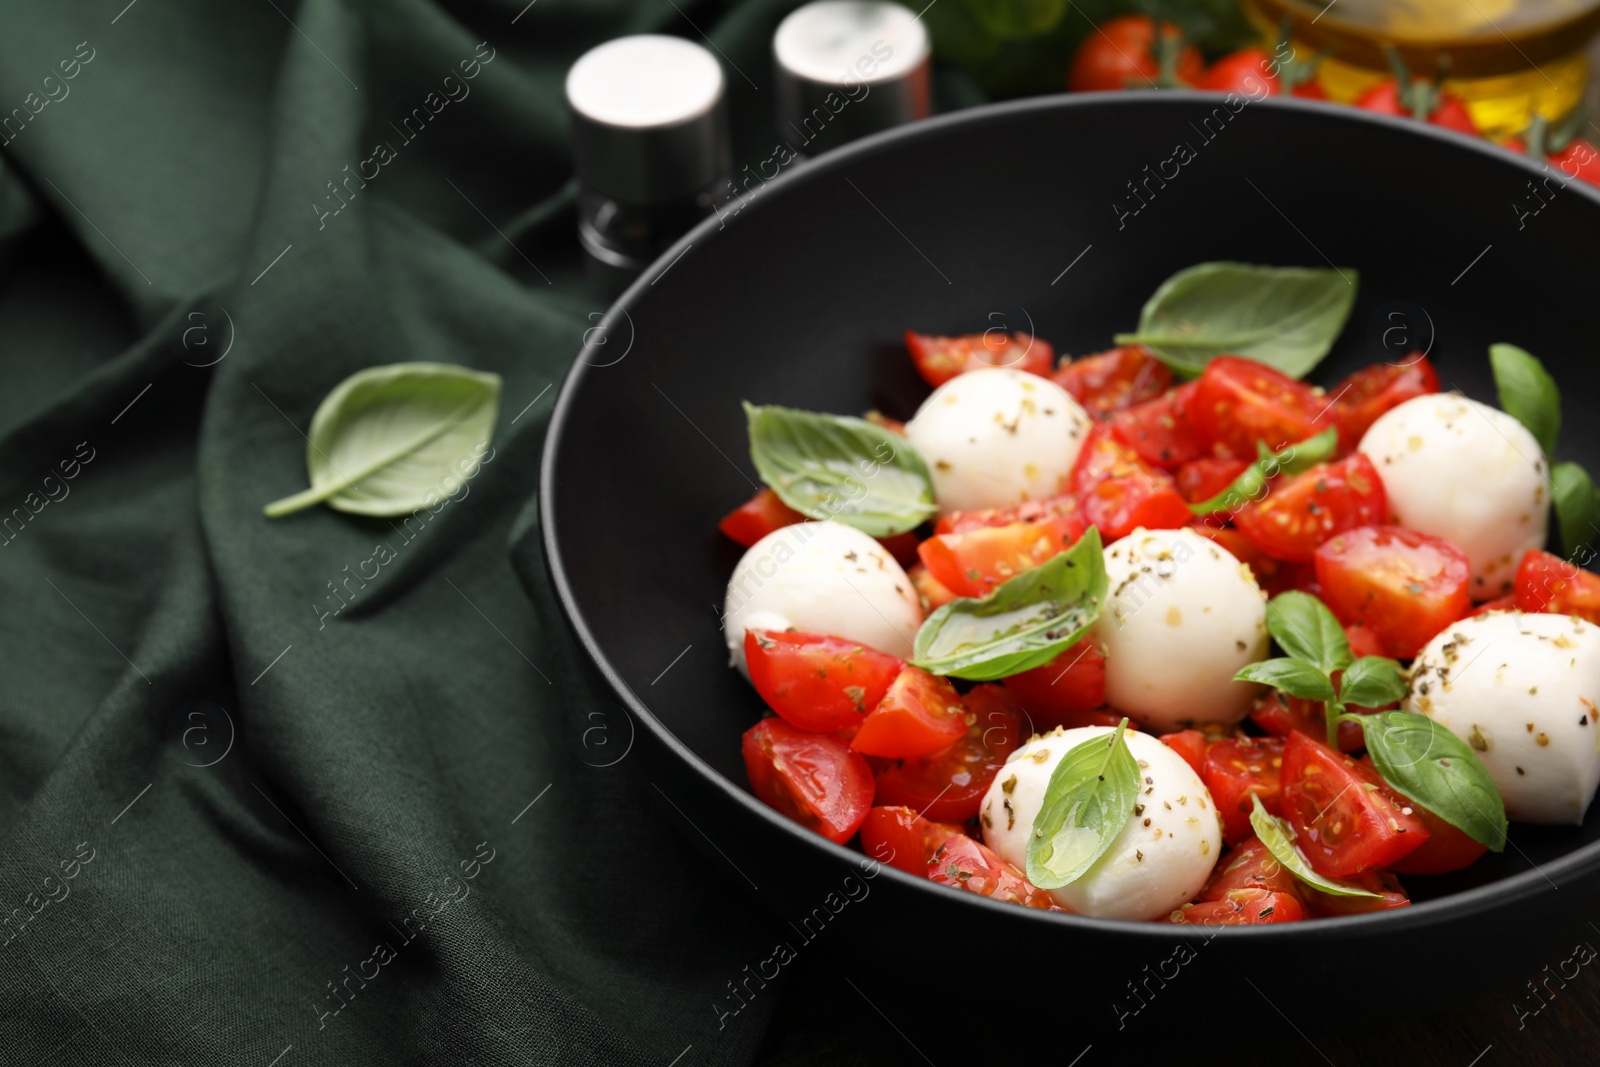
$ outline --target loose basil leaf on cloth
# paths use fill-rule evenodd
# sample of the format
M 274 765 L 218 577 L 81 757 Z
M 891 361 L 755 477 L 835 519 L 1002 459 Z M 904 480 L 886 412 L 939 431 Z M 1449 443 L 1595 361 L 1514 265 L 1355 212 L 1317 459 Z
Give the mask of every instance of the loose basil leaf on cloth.
M 1277 861 L 1301 881 L 1323 892 L 1340 896 L 1379 898 L 1379 894 L 1325 877 L 1315 871 L 1295 843 L 1295 832 L 1287 820 L 1276 817 L 1266 810 L 1257 794 L 1252 792 L 1253 809 L 1250 816 L 1250 822 L 1258 837 Z
M 1393 788 L 1495 852 L 1503 850 L 1508 826 L 1502 799 L 1489 773 L 1466 742 L 1431 718 L 1411 712 L 1383 711 L 1363 718 L 1366 749 L 1384 780 Z
M 813 519 L 833 519 L 878 538 L 911 530 L 937 512 L 931 479 L 924 461 L 904 438 L 862 419 L 803 411 L 771 405 L 758 406 L 745 402 L 751 458 L 762 480 L 789 506 Z
M 1213 261 L 1179 271 L 1160 286 L 1144 305 L 1136 332 L 1116 335 L 1116 344 L 1144 344 L 1158 358 L 1183 375 L 1197 376 L 1212 357 L 1226 353 L 1262 362 L 1296 379 L 1305 375 L 1322 360 L 1341 331 L 1355 301 L 1358 273 L 1350 268 L 1285 268 Z
M 396 517 L 410 514 L 458 491 L 461 482 L 475 476 L 496 423 L 501 390 L 501 377 L 450 364 L 413 362 L 367 368 L 350 376 L 333 389 L 317 408 L 309 428 L 307 455 L 310 488 L 266 505 L 267 517 L 279 517 L 322 502 L 340 511 L 378 517 Z
M 1489 355 L 1501 407 L 1525 426 L 1533 435 L 1547 456 L 1554 451 L 1561 423 L 1560 397 L 1556 384 L 1538 359 L 1519 347 L 1503 343 L 1490 345 Z
M 1039 889 L 1057 889 L 1076 881 L 1105 854 L 1128 823 L 1137 802 L 1140 780 L 1138 765 L 1123 739 L 1128 720 L 1124 719 L 1112 734 L 1098 736 L 1071 748 L 1053 770 L 1026 851 L 1026 875 Z
M 1583 467 L 1574 462 L 1559 462 L 1551 467 L 1552 496 L 1564 551 L 1570 556 L 1591 542 L 1600 532 L 1600 494 L 1591 477 Z
M 1281 648 L 1291 656 L 1321 668 L 1325 672 L 1341 670 L 1350 665 L 1353 659 L 1344 630 L 1332 613 L 1318 598 L 1300 591 L 1288 591 L 1275 597 L 1267 604 L 1266 613 L 1269 632 Z
M 1236 673 L 1233 680 L 1240 681 L 1258 682 L 1284 691 L 1295 697 L 1326 702 L 1334 699 L 1334 690 L 1327 673 L 1308 663 L 1296 658 L 1284 657 L 1248 664 Z
M 1338 430 L 1332 428 L 1276 452 L 1270 452 L 1258 443 L 1261 454 L 1257 461 L 1248 467 L 1224 490 L 1206 501 L 1189 505 L 1195 515 L 1205 515 L 1220 511 L 1235 511 L 1255 499 L 1270 477 L 1280 474 L 1291 475 L 1300 473 L 1331 458 L 1337 449 Z
M 1097 618 L 1106 597 L 1108 583 L 1099 531 L 1092 526 L 1071 549 L 1001 584 L 986 599 L 960 598 L 936 610 L 920 627 L 914 640 L 914 664 L 933 673 L 979 681 L 996 680 L 1046 663 L 1079 639 Z
M 1403 698 L 1407 692 L 1407 682 L 1398 661 L 1378 656 L 1366 656 L 1356 660 L 1343 670 L 1340 681 L 1339 700 L 1341 704 L 1365 707 L 1379 707 Z

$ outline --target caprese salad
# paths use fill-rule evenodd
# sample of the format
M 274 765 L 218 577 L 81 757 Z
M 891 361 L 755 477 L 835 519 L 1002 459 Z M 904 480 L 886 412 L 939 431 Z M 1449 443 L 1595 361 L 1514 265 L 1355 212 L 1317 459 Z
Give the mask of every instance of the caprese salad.
M 1535 357 L 1508 344 L 1490 349 L 1501 409 L 1446 390 L 1425 353 L 1367 367 L 1326 390 L 1302 382 L 1339 336 L 1355 296 L 1355 272 L 1210 263 L 1186 269 L 1164 283 L 1114 349 L 1059 362 L 1045 339 L 1001 330 L 966 336 L 905 335 L 910 357 L 933 391 L 904 424 L 876 412 L 857 418 L 746 404 L 753 463 L 767 487 L 722 520 L 720 530 L 748 549 L 729 579 L 723 623 L 731 660 L 771 710 L 742 736 L 750 787 L 762 801 L 824 837 L 933 882 L 1030 907 L 1112 918 L 1212 924 L 1276 923 L 1407 906 L 1400 877 L 1455 871 L 1506 845 L 1508 821 L 1580 824 L 1600 782 L 1600 577 L 1583 569 L 1600 526 L 1600 493 L 1579 465 L 1554 461 L 1561 410 L 1555 384 Z M 1552 508 L 1567 559 L 1545 552 Z

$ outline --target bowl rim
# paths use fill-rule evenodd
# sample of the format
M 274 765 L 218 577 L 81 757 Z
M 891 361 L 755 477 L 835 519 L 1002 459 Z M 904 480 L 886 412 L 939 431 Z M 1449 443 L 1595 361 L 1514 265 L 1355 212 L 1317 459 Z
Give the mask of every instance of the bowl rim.
M 727 798 L 770 826 L 839 863 L 876 866 L 893 881 L 953 906 L 993 909 L 996 916 L 1049 928 L 1138 937 L 1153 945 L 1225 937 L 1267 939 L 1395 935 L 1457 921 L 1529 899 L 1600 868 L 1600 839 L 1547 862 L 1493 882 L 1402 908 L 1283 924 L 1212 926 L 1046 912 L 968 893 L 958 894 L 817 835 L 768 807 L 741 785 L 725 777 L 674 735 L 622 678 L 587 625 L 571 585 L 555 531 L 560 521 L 553 488 L 565 429 L 584 375 L 610 364 L 590 363 L 583 357 L 606 343 L 606 334 L 621 319 L 632 322 L 628 313 L 687 252 L 723 227 L 722 220 L 714 213 L 675 242 L 620 295 L 585 337 L 562 381 L 546 431 L 539 471 L 538 518 L 545 564 L 564 616 L 587 655 L 614 694 L 659 743 Z M 787 195 L 858 160 L 893 150 L 902 143 L 941 136 L 946 130 L 982 124 L 993 119 L 1041 112 L 1196 105 L 1226 99 L 1224 94 L 1191 90 L 1144 89 L 1109 93 L 1064 93 L 970 107 L 901 126 L 839 147 L 767 181 L 739 210 L 778 211 Z M 1316 116 L 1318 120 L 1385 127 L 1475 152 L 1533 176 L 1543 176 L 1550 168 L 1489 141 L 1403 117 L 1389 116 L 1330 102 L 1273 96 L 1250 102 L 1272 110 Z M 1562 187 L 1600 207 L 1600 190 L 1572 177 Z

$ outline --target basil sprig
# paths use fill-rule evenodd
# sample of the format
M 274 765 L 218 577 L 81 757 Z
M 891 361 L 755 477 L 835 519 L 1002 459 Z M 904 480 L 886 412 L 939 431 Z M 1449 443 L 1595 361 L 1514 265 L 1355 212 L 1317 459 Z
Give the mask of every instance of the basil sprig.
M 1505 847 L 1508 823 L 1503 801 L 1489 773 L 1467 743 L 1432 718 L 1411 712 L 1385 711 L 1368 717 L 1365 729 L 1366 749 L 1387 784 L 1496 853 Z
M 1560 394 L 1554 380 L 1536 357 L 1514 345 L 1499 343 L 1490 346 L 1489 354 L 1501 408 L 1524 425 L 1535 438 L 1548 460 L 1552 457 L 1558 441 L 1561 424 Z M 1551 493 L 1564 551 L 1571 555 L 1588 545 L 1600 528 L 1600 494 L 1588 472 L 1576 462 L 1553 463 L 1550 469 Z
M 790 507 L 813 519 L 833 519 L 879 538 L 908 531 L 938 512 L 927 465 L 904 438 L 862 419 L 802 411 L 776 406 L 758 406 L 745 402 L 751 458 L 762 480 Z
M 1326 356 L 1349 316 L 1357 292 L 1355 269 L 1283 268 L 1228 262 L 1208 262 L 1179 271 L 1162 284 L 1144 305 L 1136 332 L 1116 335 L 1117 344 L 1141 344 L 1183 376 L 1197 376 L 1212 357 L 1223 354 L 1242 356 L 1270 366 L 1296 379 L 1304 376 Z
M 1206 501 L 1189 505 L 1193 513 L 1202 516 L 1221 511 L 1233 512 L 1257 498 L 1269 479 L 1279 474 L 1290 475 L 1301 473 L 1331 458 L 1337 449 L 1338 431 L 1331 428 L 1277 452 L 1271 452 L 1261 442 L 1257 443 L 1258 459 L 1238 475 L 1226 489 Z
M 1299 880 L 1325 893 L 1340 896 L 1377 898 L 1382 895 L 1325 877 L 1316 872 L 1295 843 L 1296 833 L 1288 821 L 1272 815 L 1263 805 L 1258 795 L 1252 792 L 1253 810 L 1250 816 L 1250 822 L 1258 837 L 1277 861 Z
M 1026 847 L 1026 875 L 1039 888 L 1049 890 L 1063 887 L 1079 879 L 1106 853 L 1127 824 L 1137 802 L 1140 780 L 1138 766 L 1123 736 L 1129 720 L 1123 718 L 1112 734 L 1097 736 L 1070 749 L 1054 768 Z
M 1338 726 L 1350 706 L 1377 707 L 1403 698 L 1409 687 L 1397 661 L 1377 656 L 1354 658 L 1342 627 L 1323 603 L 1309 594 L 1292 590 L 1275 597 L 1267 606 L 1268 631 L 1287 656 L 1248 665 L 1236 674 L 1236 680 L 1261 682 L 1300 698 L 1324 703 L 1328 745 L 1336 747 Z M 1385 711 L 1360 716 L 1366 748 L 1384 781 L 1400 793 L 1496 852 L 1504 847 L 1507 823 L 1503 802 L 1490 775 L 1467 744 L 1432 718 L 1411 712 Z M 1257 833 L 1282 863 L 1300 875 L 1257 824 Z M 1332 675 L 1341 672 L 1337 685 Z
M 1379 706 L 1404 697 L 1408 685 L 1397 661 L 1375 655 L 1354 659 L 1342 626 L 1320 599 L 1300 591 L 1289 591 L 1270 600 L 1266 608 L 1268 631 L 1287 656 L 1247 665 L 1237 673 L 1234 679 L 1264 683 L 1299 698 L 1323 702 L 1326 711 L 1328 744 L 1336 745 L 1338 723 L 1349 705 Z M 1342 672 L 1337 686 L 1333 678 L 1334 672 Z
M 936 674 L 987 682 L 1046 664 L 1079 639 L 1098 618 L 1108 586 L 1099 531 L 1092 526 L 1071 549 L 1004 582 L 984 599 L 959 598 L 937 609 L 922 625 L 914 638 L 914 665 Z

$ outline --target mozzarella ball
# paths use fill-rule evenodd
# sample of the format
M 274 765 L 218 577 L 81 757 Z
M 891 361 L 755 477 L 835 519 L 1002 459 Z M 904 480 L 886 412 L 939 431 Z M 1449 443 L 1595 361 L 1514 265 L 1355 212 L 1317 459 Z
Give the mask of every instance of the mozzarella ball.
M 1193 898 L 1206 882 L 1221 851 L 1220 819 L 1207 787 L 1184 759 L 1153 736 L 1130 730 L 1123 736 L 1140 769 L 1141 783 L 1137 804 L 1125 826 L 1104 855 L 1079 880 L 1049 893 L 1060 906 L 1082 915 L 1141 920 L 1161 918 Z M 1110 727 L 1087 727 L 1040 734 L 1016 751 L 996 776 L 979 808 L 985 841 L 996 854 L 1020 870 L 1026 871 L 1026 848 L 1053 772 L 1066 753 L 1079 744 L 1115 732 Z
M 915 587 L 891 554 L 867 534 L 840 523 L 830 521 L 796 523 L 767 534 L 744 554 L 729 581 L 723 618 L 724 630 L 732 664 L 748 677 L 743 640 L 748 629 L 794 630 L 844 638 L 897 657 L 910 658 L 922 614 Z
M 1090 419 L 1070 394 L 1048 379 L 1012 369 L 993 368 L 965 372 L 935 390 L 905 427 L 907 438 L 929 466 L 936 499 L 942 512 L 1002 507 L 1064 493 L 1077 455 L 1090 430 Z
M 1568 615 L 1494 612 L 1460 620 L 1429 642 L 1413 664 L 1411 687 L 1403 708 L 1431 717 L 1470 744 L 1496 783 L 1510 819 L 1523 823 L 1579 824 L 1600 783 L 1600 723 L 1596 723 L 1596 706 L 1600 699 L 1600 628 Z
M 1138 530 L 1104 549 L 1109 595 L 1092 633 L 1106 656 L 1106 702 L 1152 730 L 1165 732 L 1202 722 L 1235 723 L 1247 715 L 1259 686 L 1231 680 L 1238 670 L 1267 656 L 1269 646 L 1264 597 L 1249 567 L 1214 542 L 1190 530 Z
M 1478 601 L 1510 593 L 1517 564 L 1527 549 L 1544 547 L 1549 508 L 1547 462 L 1535 437 L 1515 418 L 1495 408 L 1451 393 L 1418 396 L 1388 411 L 1373 423 L 1358 446 L 1379 470 L 1396 523 L 1451 542 L 1467 554 L 1472 570 L 1470 593 Z

